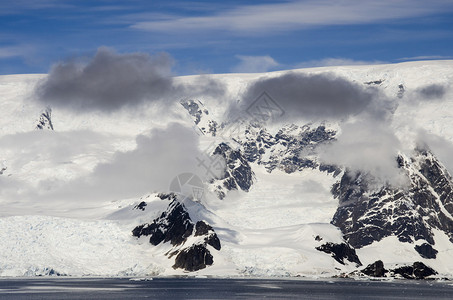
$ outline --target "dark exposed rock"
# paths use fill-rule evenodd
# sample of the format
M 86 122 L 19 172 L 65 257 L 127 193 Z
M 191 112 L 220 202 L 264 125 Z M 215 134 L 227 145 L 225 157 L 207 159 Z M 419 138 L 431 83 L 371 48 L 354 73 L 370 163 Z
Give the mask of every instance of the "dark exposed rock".
M 404 95 L 405 91 L 404 85 L 403 84 L 399 84 L 398 87 L 397 97 L 401 99 Z
M 361 272 L 369 276 L 376 277 L 384 277 L 387 272 L 388 272 L 384 267 L 383 261 L 379 260 L 369 265 L 365 268 Z
M 195 230 L 195 235 L 193 236 L 201 236 L 205 235 L 205 243 L 212 246 L 215 249 L 220 251 L 221 247 L 220 241 L 217 235 L 215 234 L 214 229 L 203 221 L 199 221 L 196 223 Z
M 190 236 L 194 227 L 188 213 L 185 209 L 183 205 L 176 200 L 173 200 L 170 204 L 166 211 L 162 213 L 160 217 L 156 219 L 150 224 L 146 224 L 138 226 L 133 230 L 133 235 L 137 237 L 143 236 L 150 236 L 150 244 L 157 245 L 162 242 L 166 242 L 170 241 L 172 245 L 179 245 L 185 242 L 188 236 Z
M 37 276 L 67 276 L 64 274 L 62 274 L 57 271 L 56 272 L 53 268 L 49 268 L 47 267 L 42 270 L 42 273 L 37 274 Z
M 425 279 L 426 277 L 438 274 L 435 270 L 427 266 L 421 262 L 414 262 L 413 266 L 414 270 L 414 275 L 416 279 Z
M 181 104 L 188 112 L 194 119 L 195 124 L 198 125 L 201 119 L 202 114 L 202 110 L 200 108 L 200 104 L 191 99 L 188 100 L 182 101 L 180 102 Z
M 219 199 L 222 200 L 225 198 L 226 194 L 223 190 L 222 192 L 222 188 L 221 186 L 217 186 L 216 189 L 216 193 Z
M 415 263 L 411 266 L 403 266 L 389 271 L 393 272 L 392 273 L 401 275 L 403 278 L 408 279 L 424 279 L 429 276 L 436 275 L 437 273 L 435 270 L 427 266 L 421 262 L 413 262 Z
M 48 273 L 48 275 L 53 276 L 60 276 L 62 275 L 53 269 L 50 269 Z
M 216 136 L 217 132 L 218 123 L 217 122 L 212 120 L 208 120 L 207 127 L 200 127 L 200 129 L 204 134 L 209 133 L 211 133 L 212 136 Z
M 217 250 L 221 249 L 220 240 L 212 227 L 204 221 L 198 221 L 195 225 L 192 221 L 184 205 L 175 198 L 170 203 L 166 211 L 164 212 L 150 224 L 145 224 L 135 227 L 132 232 L 134 236 L 138 237 L 143 236 L 150 236 L 150 243 L 155 246 L 161 243 L 170 242 L 173 246 L 173 250 L 167 252 L 168 257 L 176 256 L 174 268 L 182 268 L 188 271 L 195 271 L 204 268 L 208 265 L 212 265 L 214 259 L 207 248 L 207 244 Z M 192 236 L 195 240 L 194 243 L 186 246 L 187 239 Z M 163 195 L 161 198 L 166 199 L 169 197 Z
M 203 221 L 199 221 L 196 223 L 195 230 L 195 236 L 199 236 L 208 234 L 210 232 L 208 231 L 213 231 L 213 228 L 209 225 L 207 224 Z
M 335 131 L 329 130 L 324 126 L 319 126 L 313 129 L 306 125 L 302 127 L 293 124 L 282 128 L 273 136 L 257 124 L 250 124 L 245 131 L 245 141 L 242 142 L 242 147 L 244 151 L 244 155 L 249 162 L 256 162 L 259 164 L 264 165 L 268 172 L 278 169 L 287 173 L 291 173 L 308 168 L 314 169 L 320 167 L 320 164 L 311 157 L 306 155 L 314 152 L 315 148 L 321 144 L 325 143 L 334 139 Z M 336 172 L 338 169 L 332 166 L 323 166 L 321 171 Z M 267 153 L 271 154 L 264 156 Z
M 348 245 L 344 243 L 338 244 L 337 244 L 329 242 L 325 244 L 324 244 L 315 248 L 319 251 L 321 251 L 330 254 L 331 254 L 334 259 L 341 264 L 345 265 L 345 259 L 346 259 L 350 262 L 356 263 L 357 267 L 362 265 L 355 251 L 356 250 L 352 248 Z
M 174 269 L 181 268 L 185 270 L 190 272 L 199 270 L 205 268 L 208 266 L 213 264 L 213 257 L 210 252 L 205 245 L 192 245 L 192 246 L 183 250 L 179 252 L 175 259 L 175 263 L 173 266 Z
M 49 107 L 42 112 L 38 121 L 38 124 L 36 125 L 36 129 L 42 130 L 46 129 L 50 130 L 54 130 L 51 117 L 52 110 Z
M 220 155 L 224 160 L 226 164 L 225 170 L 223 175 L 219 179 L 219 181 L 223 182 L 223 187 L 227 190 L 241 189 L 242 190 L 248 192 L 253 183 L 254 174 L 248 162 L 241 152 L 240 150 L 235 150 L 225 143 L 220 143 L 216 148 L 213 153 L 213 155 Z M 225 193 L 222 189 L 218 189 L 218 194 Z
M 202 133 L 206 134 L 210 133 L 212 136 L 216 136 L 218 125 L 217 121 L 211 120 L 206 120 L 205 122 L 201 122 L 203 118 L 206 118 L 209 114 L 208 110 L 204 109 L 204 106 L 202 102 L 198 100 L 197 101 L 191 99 L 187 100 L 183 100 L 179 102 L 188 112 L 192 117 L 196 126 L 197 124 Z M 202 125 L 202 123 L 205 124 L 206 125 Z
M 413 279 L 415 278 L 413 273 L 414 269 L 413 266 L 404 266 L 391 270 L 395 275 L 398 274 L 402 276 L 403 278 L 408 279 Z
M 172 201 L 176 200 L 176 194 L 172 193 L 161 193 L 157 194 L 157 196 L 158 197 L 162 200 L 167 200 Z
M 146 206 L 147 206 L 146 202 L 143 201 L 141 202 L 135 206 L 134 205 L 134 209 L 139 209 L 143 211 L 144 211 Z
M 431 246 L 431 245 L 427 243 L 423 243 L 423 244 L 415 246 L 415 250 L 419 253 L 421 257 L 428 259 L 435 259 L 437 255 L 438 251 Z
M 238 189 L 248 192 L 252 184 L 254 175 L 249 163 L 256 163 L 265 167 L 269 173 L 276 169 L 290 173 L 307 169 L 319 169 L 323 172 L 333 173 L 334 177 L 342 172 L 337 166 L 320 164 L 317 160 L 315 153 L 315 148 L 334 139 L 336 132 L 327 128 L 323 125 L 313 128 L 307 125 L 300 127 L 294 124 L 283 127 L 274 135 L 269 133 L 260 123 L 248 122 L 241 120 L 234 124 L 221 124 L 222 136 L 232 140 L 239 145 L 239 149 L 232 149 L 228 143 L 220 143 L 212 154 L 221 156 L 225 159 L 226 169 L 223 175 L 215 177 L 218 179 L 211 182 L 218 197 L 223 200 L 228 191 Z
M 382 84 L 385 80 L 383 79 L 379 79 L 381 80 L 376 80 L 372 81 L 364 82 L 364 84 L 369 85 L 378 85 Z
M 429 151 L 417 149 L 414 156 L 410 159 L 406 159 L 401 156 L 397 158 L 397 163 L 402 173 L 406 175 L 410 182 L 409 187 L 393 187 L 386 185 L 376 188 L 372 177 L 368 174 L 357 172 L 346 171 L 339 182 L 332 187 L 332 194 L 339 199 L 339 206 L 331 222 L 342 230 L 345 239 L 354 247 L 358 248 L 368 245 L 385 237 L 394 235 L 402 242 L 412 243 L 417 240 L 426 240 L 429 244 L 434 245 L 433 228 L 443 230 L 453 241 L 453 221 L 451 217 L 453 213 L 453 183 L 451 177 L 446 170 Z
M 339 175 L 342 171 L 339 167 L 333 165 L 325 164 L 321 163 L 320 165 L 319 163 L 319 170 L 322 172 L 333 173 L 334 178 L 335 177 Z

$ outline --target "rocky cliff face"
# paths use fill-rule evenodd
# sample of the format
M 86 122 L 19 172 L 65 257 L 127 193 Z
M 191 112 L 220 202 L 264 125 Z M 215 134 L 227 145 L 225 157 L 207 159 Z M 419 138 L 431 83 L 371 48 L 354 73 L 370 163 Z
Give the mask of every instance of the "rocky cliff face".
M 301 127 L 293 124 L 281 128 L 275 135 L 271 135 L 266 129 L 261 127 L 257 124 L 251 124 L 245 132 L 245 140 L 242 145 L 246 157 L 249 162 L 255 162 L 264 166 L 268 172 L 278 169 L 287 173 L 291 173 L 302 170 L 306 168 L 318 168 L 322 171 L 337 172 L 339 174 L 340 170 L 332 166 L 327 166 L 319 163 L 314 153 L 316 148 L 320 145 L 334 139 L 336 132 L 327 128 L 323 124 L 312 129 L 308 124 Z
M 151 244 L 156 246 L 162 243 L 169 243 L 174 247 L 166 254 L 170 257 L 175 256 L 175 261 L 174 268 L 180 268 L 189 271 L 197 271 L 213 264 L 213 258 L 208 248 L 208 245 L 217 250 L 221 250 L 221 244 L 213 228 L 204 221 L 193 222 L 183 204 L 179 202 L 174 194 L 166 195 L 161 194 L 161 199 L 170 201 L 167 210 L 162 212 L 161 216 L 155 219 L 150 223 L 140 225 L 134 228 L 132 232 L 134 236 L 139 237 L 144 236 L 148 237 Z M 145 206 L 140 203 L 140 209 L 145 209 Z
M 237 127 L 240 131 L 234 136 L 222 136 L 239 146 L 235 149 L 226 141 L 218 145 L 212 154 L 222 158 L 226 165 L 224 174 L 211 182 L 219 198 L 223 199 L 230 190 L 249 191 L 254 181 L 253 164 L 262 165 L 269 173 L 278 170 L 288 173 L 298 172 L 308 168 L 330 173 L 334 177 L 342 174 L 341 178 L 332 188 L 331 192 L 340 203 L 331 223 L 342 230 L 345 244 L 324 244 L 316 249 L 330 254 L 340 263 L 348 261 L 360 266 L 360 260 L 353 249 L 364 247 L 389 236 L 396 236 L 401 243 L 414 243 L 414 248 L 424 259 L 435 259 L 438 252 L 435 248 L 434 229 L 438 229 L 446 233 L 453 243 L 453 179 L 439 161 L 429 150 L 421 148 L 415 150 L 411 157 L 401 155 L 397 157 L 395 162 L 401 172 L 407 179 L 408 184 L 403 186 L 393 186 L 389 184 L 379 186 L 370 174 L 348 170 L 341 170 L 338 166 L 322 164 L 317 157 L 317 147 L 336 140 L 336 132 L 325 125 L 286 125 L 272 135 L 263 124 L 245 122 Z M 201 120 L 208 115 L 200 103 L 189 101 L 183 105 L 193 117 L 195 124 L 200 124 Z M 211 258 L 202 251 L 198 251 L 198 261 L 203 257 Z M 404 87 L 400 84 L 398 94 L 399 98 L 403 97 Z M 194 248 L 181 253 L 181 258 L 193 252 Z M 369 85 L 380 85 L 383 81 L 374 81 L 365 83 Z M 205 134 L 213 131 L 202 130 Z
M 351 248 L 348 244 L 344 243 L 338 244 L 329 242 L 315 248 L 319 251 L 321 251 L 330 254 L 339 263 L 344 265 L 346 260 L 350 262 L 355 263 L 357 267 L 361 266 L 362 264 L 359 258 L 356 253 L 355 249 Z
M 409 279 L 427 279 L 425 278 L 438 274 L 435 270 L 426 265 L 421 262 L 415 262 L 411 265 L 407 265 L 398 267 L 394 269 L 387 270 L 384 268 L 384 264 L 380 259 L 365 268 L 360 272 L 368 276 L 375 277 L 389 277 Z
M 372 179 L 369 175 L 358 172 L 346 171 L 339 182 L 333 187 L 332 192 L 339 200 L 339 207 L 334 215 L 332 223 L 341 229 L 346 240 L 354 247 L 363 247 L 388 236 L 394 235 L 402 242 L 412 243 L 418 240 L 424 240 L 429 245 L 434 246 L 433 229 L 443 230 L 453 242 L 453 182 L 451 176 L 430 151 L 423 149 L 416 149 L 412 158 L 406 158 L 399 156 L 397 160 L 401 172 L 406 175 L 409 180 L 408 186 L 398 187 L 383 186 L 377 189 L 370 186 Z M 423 255 L 432 255 L 436 250 L 425 246 L 416 250 Z
M 218 125 L 218 123 L 209 117 L 209 111 L 206 109 L 201 101 L 197 100 L 187 99 L 189 100 L 183 100 L 179 102 L 187 111 L 192 118 L 194 122 L 198 127 L 203 134 L 208 134 L 214 136 L 216 136 Z
M 225 163 L 225 169 L 220 178 L 214 181 L 216 192 L 219 198 L 223 199 L 228 191 L 233 190 L 237 190 L 239 189 L 248 192 L 252 185 L 254 178 L 254 174 L 250 165 L 240 150 L 235 150 L 225 143 L 220 143 L 213 152 L 213 155 L 218 155 Z

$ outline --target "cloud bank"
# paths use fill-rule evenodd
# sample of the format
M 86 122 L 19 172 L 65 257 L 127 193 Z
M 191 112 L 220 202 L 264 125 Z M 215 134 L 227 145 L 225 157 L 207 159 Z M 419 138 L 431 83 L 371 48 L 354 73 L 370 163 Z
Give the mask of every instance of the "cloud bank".
M 375 178 L 376 182 L 381 184 L 390 183 L 394 185 L 400 185 L 405 182 L 401 175 L 398 168 L 396 159 L 398 154 L 401 149 L 401 144 L 391 128 L 385 123 L 374 120 L 361 120 L 357 122 L 344 124 L 341 128 L 341 132 L 335 141 L 318 149 L 320 160 L 330 164 L 341 166 L 350 170 L 364 172 L 371 175 Z
M 119 151 L 108 155 L 108 150 L 115 141 L 122 138 L 86 131 L 61 132 L 46 132 L 38 131 L 1 137 L 0 141 L 5 142 L 4 153 L 13 154 L 22 151 L 20 158 L 15 160 L 13 164 L 8 164 L 4 175 L 0 175 L 0 195 L 2 199 L 15 199 L 23 213 L 30 207 L 42 207 L 39 209 L 57 210 L 64 199 L 64 207 L 95 207 L 109 201 L 138 197 L 150 192 L 167 192 L 172 179 L 182 173 L 193 173 L 204 179 L 205 170 L 200 167 L 195 157 L 202 157 L 203 153 L 198 149 L 199 137 L 192 128 L 171 122 L 166 128 L 152 130 L 148 133 L 136 137 L 136 148 L 126 152 Z M 100 148 L 105 149 L 105 153 L 99 153 Z M 13 176 L 7 176 L 10 172 Z
M 302 118 L 310 120 L 336 119 L 337 120 L 361 113 L 368 108 L 372 108 L 371 103 L 381 96 L 376 89 L 362 86 L 330 73 L 315 74 L 293 73 L 287 73 L 277 77 L 259 79 L 251 84 L 244 93 L 242 98 L 241 107 L 234 103 L 229 109 L 229 115 L 231 119 L 235 117 L 254 103 L 259 95 L 264 92 L 268 93 L 272 98 L 272 100 L 280 106 L 289 120 L 296 120 Z M 379 107 L 376 107 L 374 114 L 378 115 Z
M 139 135 L 136 139 L 137 147 L 133 151 L 116 153 L 110 162 L 98 165 L 90 175 L 75 185 L 77 190 L 101 191 L 100 197 L 120 199 L 143 194 L 152 191 L 164 192 L 168 190 L 171 180 L 178 175 L 185 172 L 198 173 L 196 157 L 202 155 L 198 148 L 198 136 L 192 128 L 188 128 L 176 123 L 170 123 L 166 129 L 154 129 L 147 135 Z
M 81 64 L 73 60 L 61 62 L 53 66 L 47 78 L 36 87 L 35 93 L 40 101 L 52 107 L 60 107 L 80 111 L 96 110 L 106 112 L 111 112 L 126 107 L 134 107 L 144 103 L 154 103 L 163 104 L 177 100 L 182 97 L 223 95 L 224 89 L 222 85 L 212 79 L 208 80 L 200 80 L 193 85 L 176 84 L 170 71 L 174 61 L 169 55 L 164 53 L 153 56 L 143 53 L 119 54 L 103 46 L 87 64 Z

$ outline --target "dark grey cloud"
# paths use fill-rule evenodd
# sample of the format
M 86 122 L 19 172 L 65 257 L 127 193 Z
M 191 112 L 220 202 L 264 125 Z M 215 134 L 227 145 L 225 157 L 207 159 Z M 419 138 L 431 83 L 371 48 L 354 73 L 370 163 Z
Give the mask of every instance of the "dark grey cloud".
M 61 62 L 53 66 L 48 77 L 37 86 L 35 93 L 39 100 L 52 107 L 62 107 L 80 111 L 97 110 L 108 112 L 114 111 L 125 107 L 133 107 L 146 102 L 154 102 L 165 103 L 165 101 L 175 101 L 182 97 L 193 97 L 203 95 L 222 95 L 225 91 L 220 83 L 209 80 L 192 84 L 176 84 L 171 74 L 171 68 L 174 60 L 167 54 L 163 53 L 153 56 L 143 53 L 119 54 L 110 49 L 102 47 L 86 65 L 74 60 Z
M 417 94 L 423 98 L 424 99 L 432 100 L 444 98 L 443 97 L 448 89 L 443 85 L 437 84 L 432 84 L 420 88 L 416 90 Z
M 262 92 L 266 92 L 271 96 L 273 101 L 284 110 L 286 116 L 292 119 L 302 118 L 317 119 L 340 119 L 348 116 L 357 114 L 365 110 L 378 95 L 378 91 L 373 88 L 366 87 L 329 73 L 317 74 L 288 73 L 277 77 L 260 79 L 250 85 L 243 95 L 242 108 L 236 106 L 230 108 L 230 115 L 234 115 L 240 113 L 240 109 L 244 110 L 253 105 L 257 98 Z

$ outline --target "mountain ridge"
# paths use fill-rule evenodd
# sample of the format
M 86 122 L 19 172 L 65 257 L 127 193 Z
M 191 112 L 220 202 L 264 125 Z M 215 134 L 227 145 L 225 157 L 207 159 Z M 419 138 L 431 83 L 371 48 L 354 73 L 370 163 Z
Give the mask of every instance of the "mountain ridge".
M 453 131 L 448 127 L 449 107 L 453 107 L 449 84 L 453 79 L 453 75 L 445 61 L 406 63 L 391 65 L 332 67 L 252 74 L 211 75 L 226 85 L 228 102 L 209 96 L 174 100 L 165 114 L 152 102 L 138 109 L 120 111 L 105 115 L 98 112 L 74 112 L 52 106 L 52 122 L 55 126 L 55 132 L 33 132 L 37 116 L 43 111 L 42 103 L 29 100 L 36 80 L 46 76 L 1 76 L 0 92 L 6 96 L 0 105 L 7 111 L 17 112 L 12 119 L 4 119 L 0 138 L 3 146 L 0 156 L 9 173 L 0 174 L 1 201 L 15 217 L 9 217 L 6 211 L 0 221 L 15 234 L 1 247 L 0 276 L 101 274 L 112 276 L 129 275 L 165 275 L 192 274 L 224 276 L 339 276 L 359 271 L 379 260 L 390 270 L 420 262 L 443 276 L 451 277 L 448 253 L 453 247 L 451 239 L 452 179 L 449 173 L 449 161 L 443 162 L 435 153 L 442 147 L 432 142 L 433 150 L 410 147 L 416 140 L 396 146 L 403 154 L 394 157 L 395 168 L 409 178 L 409 188 L 369 185 L 374 180 L 365 173 L 329 161 L 323 151 L 329 147 L 336 147 L 347 135 L 345 124 L 355 126 L 364 120 L 383 123 L 403 139 L 413 138 L 414 134 L 405 134 L 412 119 L 417 119 L 422 128 L 436 135 L 443 134 L 446 146 L 453 138 Z M 387 112 L 392 118 L 373 119 L 368 117 L 381 102 L 372 103 L 362 112 L 337 120 L 278 119 L 258 122 L 249 114 L 245 114 L 239 127 L 233 128 L 236 120 L 224 116 L 239 96 L 262 77 L 267 79 L 288 73 L 321 73 L 327 70 L 363 89 L 371 87 L 386 96 L 385 101 L 397 104 Z M 186 214 L 192 227 L 178 245 L 166 242 L 152 244 L 140 234 L 133 234 L 134 227 L 171 224 L 166 201 L 156 195 L 172 191 L 164 185 L 154 186 L 156 177 L 146 177 L 146 172 L 157 173 L 169 183 L 181 173 L 173 170 L 172 162 L 175 158 L 164 154 L 181 155 L 189 148 L 189 130 L 194 134 L 196 147 L 182 164 L 204 182 L 203 195 L 199 198 L 185 192 L 201 186 L 185 186 L 173 201 L 180 215 Z M 56 231 L 61 226 L 64 239 L 80 230 L 87 241 L 101 249 L 124 243 L 131 254 L 127 261 L 111 268 L 88 269 L 89 256 L 77 247 L 82 256 L 79 265 L 44 257 L 22 262 L 32 249 L 47 249 L 46 240 L 59 240 Z M 82 190 L 91 184 L 83 179 L 100 180 L 96 175 L 131 184 L 138 180 L 149 180 L 149 194 L 140 198 L 140 190 L 131 188 L 131 197 L 118 199 L 114 194 L 104 195 L 105 190 Z M 147 151 L 174 137 L 165 135 L 165 125 L 176 121 L 184 128 L 166 150 L 153 157 Z M 97 220 L 108 228 L 115 228 L 115 235 L 98 245 L 85 226 L 100 226 L 85 218 Z M 428 99 L 423 89 L 434 84 L 446 87 L 439 98 Z M 329 148 L 340 157 L 351 154 L 356 160 L 370 159 L 361 148 L 352 154 L 339 148 Z M 205 236 L 196 234 L 197 225 L 219 241 L 219 247 L 204 243 Z M 74 230 L 68 228 L 69 221 L 51 216 L 59 213 L 81 221 L 73 223 Z M 14 255 L 14 242 L 22 238 L 25 249 Z M 140 160 L 131 173 L 127 173 L 127 165 L 136 158 Z M 41 215 L 26 223 L 21 214 Z M 200 77 L 183 76 L 174 79 L 187 82 Z M 24 187 L 21 196 L 13 189 L 20 184 Z M 77 130 L 86 130 L 80 144 Z M 31 202 L 25 197 L 37 194 L 37 201 Z M 106 173 L 101 168 L 120 164 Z M 118 250 L 110 250 L 119 256 L 128 254 Z M 222 169 L 220 173 L 213 171 L 214 163 Z M 155 170 L 160 160 L 168 164 Z M 87 197 L 86 203 L 79 201 L 77 197 Z M 353 258 L 342 260 L 344 252 Z M 415 74 L 401 68 L 419 70 Z M 95 234 L 106 234 L 100 227 Z M 46 239 L 35 238 L 40 232 Z M 438 111 L 439 102 L 446 107 Z M 81 190 L 69 189 L 72 184 Z M 436 112 L 432 118 L 426 112 Z M 377 154 L 373 160 L 383 159 Z

